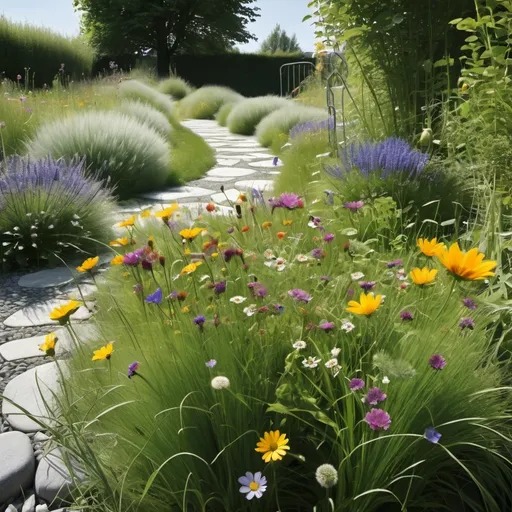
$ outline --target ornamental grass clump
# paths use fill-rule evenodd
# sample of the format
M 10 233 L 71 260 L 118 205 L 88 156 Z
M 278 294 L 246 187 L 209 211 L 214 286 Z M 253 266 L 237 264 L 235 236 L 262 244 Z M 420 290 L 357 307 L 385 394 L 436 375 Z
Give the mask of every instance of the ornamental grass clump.
M 179 113 L 182 118 L 201 119 L 213 119 L 215 115 L 224 104 L 237 102 L 242 100 L 243 96 L 237 93 L 233 90 L 227 87 L 219 86 L 203 86 L 190 94 L 181 100 L 179 106 Z
M 88 112 L 83 114 L 53 121 L 41 126 L 27 146 L 30 156 L 37 159 L 46 157 L 63 158 L 68 162 L 77 157 L 85 159 L 88 172 L 101 177 L 110 187 L 115 187 L 116 194 L 123 199 L 141 192 L 157 189 L 163 186 L 169 178 L 171 150 L 168 143 L 156 130 L 124 114 L 116 112 Z
M 115 263 L 98 285 L 96 322 L 100 333 L 92 343 L 82 343 L 69 362 L 69 379 L 60 398 L 63 426 L 52 431 L 59 443 L 76 454 L 89 479 L 78 484 L 76 505 L 115 511 L 128 510 L 134 502 L 142 510 L 230 510 L 312 510 L 332 502 L 331 509 L 370 512 L 408 508 L 420 511 L 441 510 L 447 502 L 453 510 L 508 510 L 512 499 L 510 462 L 511 406 L 506 373 L 494 345 L 501 332 L 486 301 L 498 300 L 485 283 L 457 280 L 472 267 L 474 279 L 493 271 L 486 259 L 471 251 L 428 259 L 414 247 L 388 247 L 384 237 L 366 238 L 364 213 L 380 198 L 369 198 L 353 213 L 338 201 L 331 205 L 309 201 L 288 191 L 269 203 L 240 201 L 238 216 L 212 216 L 205 205 L 199 216 L 178 205 L 163 205 L 157 216 L 134 215 L 121 222 L 118 237 L 138 240 L 136 245 L 113 244 Z M 439 270 L 427 286 L 415 285 L 408 274 L 427 263 L 427 272 Z M 482 304 L 468 316 L 468 296 Z M 448 246 L 451 240 L 439 233 L 437 238 Z M 360 251 L 367 243 L 372 251 Z
M 220 126 L 227 126 L 227 120 L 229 115 L 235 106 L 236 106 L 237 102 L 231 102 L 229 103 L 225 103 L 218 111 L 215 116 L 216 121 L 217 121 Z M 244 100 L 239 100 L 242 101 Z
M 31 160 L 27 158 L 13 157 L 0 167 L 0 237 L 4 256 L 10 259 L 45 257 L 53 254 L 68 253 L 78 250 L 88 252 L 94 244 L 94 240 L 105 243 L 111 238 L 111 220 L 114 213 L 114 203 L 111 190 L 94 175 L 86 172 L 84 160 L 72 160 L 68 163 L 48 157 L 41 160 Z
M 284 108 L 292 104 L 289 100 L 275 96 L 263 96 L 243 100 L 237 103 L 232 109 L 227 119 L 226 124 L 231 133 L 246 135 L 252 135 L 262 119 L 272 112 L 281 108 Z
M 162 81 L 158 84 L 158 91 L 164 94 L 171 96 L 175 100 L 180 100 L 193 92 L 194 88 L 187 82 L 183 79 L 177 76 L 174 76 Z
M 124 100 L 118 109 L 125 114 L 154 129 L 162 136 L 167 139 L 170 135 L 172 129 L 168 118 L 160 111 L 151 106 L 150 104 L 139 101 Z

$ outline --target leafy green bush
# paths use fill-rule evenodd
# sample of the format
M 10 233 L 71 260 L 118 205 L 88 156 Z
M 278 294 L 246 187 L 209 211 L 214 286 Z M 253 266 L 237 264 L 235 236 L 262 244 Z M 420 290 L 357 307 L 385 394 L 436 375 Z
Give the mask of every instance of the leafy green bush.
M 229 115 L 235 106 L 237 104 L 233 102 L 231 103 L 225 103 L 219 110 L 215 116 L 216 121 L 217 121 L 220 126 L 227 126 L 227 119 Z
M 116 187 L 116 192 L 120 197 L 125 198 L 136 193 L 156 189 L 162 186 L 169 179 L 170 151 L 168 143 L 155 130 L 131 117 L 117 112 L 90 112 L 84 114 L 54 121 L 41 126 L 28 146 L 29 154 L 34 158 L 43 158 L 49 155 L 55 158 L 65 158 L 68 162 L 77 156 L 81 157 L 85 156 L 88 170 L 93 173 L 97 173 L 111 185 Z
M 139 101 L 132 101 L 126 100 L 121 103 L 120 110 L 125 114 L 136 119 L 140 122 L 149 126 L 157 131 L 161 135 L 167 139 L 170 134 L 172 129 L 167 117 L 160 111 L 151 106 L 150 104 Z
M 326 110 L 318 108 L 298 105 L 293 105 L 275 111 L 270 114 L 259 123 L 256 129 L 256 136 L 259 142 L 266 147 L 271 146 L 276 149 L 283 145 L 287 141 L 290 130 L 296 125 L 310 121 L 324 121 L 328 118 Z
M 240 219 L 203 216 L 192 231 L 188 214 L 180 218 L 167 211 L 168 223 L 136 223 L 137 239 L 154 234 L 152 243 L 124 256 L 125 263 L 110 271 L 98 295 L 100 335 L 94 344 L 81 344 L 70 363 L 70 379 L 61 398 L 63 427 L 53 429 L 60 442 L 79 458 L 89 478 L 76 494 L 92 508 L 120 512 L 135 504 L 142 510 L 280 510 L 287 511 L 321 509 L 379 512 L 404 508 L 421 511 L 441 510 L 447 502 L 455 510 L 508 510 L 512 499 L 510 467 L 510 398 L 501 364 L 489 348 L 494 331 L 493 314 L 485 304 L 488 292 L 476 283 L 455 281 L 437 259 L 402 249 L 388 253 L 377 237 L 366 241 L 362 227 L 373 202 L 351 209 L 335 202 L 319 220 L 315 204 L 303 205 L 297 195 L 285 194 L 267 204 L 241 203 Z M 267 465 L 255 448 L 265 432 L 277 430 L 286 435 L 291 450 L 282 452 L 283 459 Z M 248 502 L 237 480 L 247 472 L 265 471 L 268 487 L 258 500 Z M 438 272 L 430 286 L 412 284 L 408 271 L 427 265 Z M 362 289 L 372 289 L 380 296 L 364 315 L 349 299 L 360 299 Z M 327 462 L 334 467 L 329 484 L 316 471 Z M 104 340 L 114 340 L 113 346 L 100 353 Z M 99 360 L 90 361 L 94 349 Z
M 215 115 L 224 104 L 229 103 L 237 102 L 243 99 L 243 97 L 228 87 L 216 86 L 205 86 L 198 89 L 180 101 L 179 109 L 180 114 L 183 118 L 202 119 L 213 119 Z
M 139 100 L 148 103 L 166 115 L 166 116 L 173 125 L 176 122 L 175 117 L 175 106 L 172 100 L 168 96 L 137 80 L 126 80 L 121 82 L 120 87 L 121 96 L 135 100 Z
M 234 106 L 227 119 L 227 126 L 231 132 L 244 135 L 252 135 L 258 125 L 264 117 L 274 111 L 291 105 L 291 101 L 275 96 L 265 96 L 263 97 L 250 98 L 241 101 Z
M 6 78 L 17 83 L 20 87 L 27 90 L 43 86 L 43 84 L 51 85 L 56 75 L 66 83 L 72 80 L 80 80 L 90 75 L 93 61 L 93 50 L 81 39 L 70 39 L 44 28 L 37 27 L 27 24 L 12 22 L 0 15 L 0 78 Z M 21 79 L 17 80 L 17 75 L 21 75 Z
M 62 160 L 56 161 L 50 158 L 36 161 L 15 157 L 0 165 L 0 238 L 3 256 L 9 260 L 27 259 L 31 262 L 37 262 L 40 257 L 47 258 L 55 254 L 82 251 L 88 253 L 95 250 L 94 241 L 108 242 L 112 235 L 111 225 L 114 212 L 114 204 L 111 191 L 93 176 L 86 177 L 84 161 L 72 160 L 67 164 Z
M 180 100 L 194 91 L 194 88 L 191 86 L 184 80 L 176 76 L 174 76 L 162 81 L 158 85 L 158 90 L 163 93 L 169 95 L 176 100 Z

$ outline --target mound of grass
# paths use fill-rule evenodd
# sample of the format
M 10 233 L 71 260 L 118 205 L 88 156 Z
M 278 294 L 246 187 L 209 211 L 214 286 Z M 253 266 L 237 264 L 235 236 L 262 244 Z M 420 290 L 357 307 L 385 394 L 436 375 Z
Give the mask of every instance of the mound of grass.
M 185 118 L 200 119 L 213 119 L 215 115 L 224 104 L 229 103 L 238 102 L 244 97 L 227 87 L 217 86 L 204 86 L 184 98 L 180 101 L 179 110 L 181 117 Z
M 86 158 L 86 164 L 89 171 L 100 176 L 116 188 L 116 193 L 123 199 L 139 192 L 157 189 L 166 183 L 169 177 L 170 148 L 167 142 L 157 131 L 129 116 L 116 112 L 89 112 L 84 114 L 57 120 L 41 126 L 28 146 L 29 154 L 34 158 L 43 158 L 50 155 L 55 158 L 63 158 L 69 161 L 77 156 Z
M 289 132 L 295 125 L 311 121 L 323 121 L 327 119 L 327 111 L 319 108 L 296 105 L 291 106 L 274 111 L 262 120 L 258 125 L 256 129 L 256 136 L 261 145 L 268 147 L 272 147 L 274 151 L 278 150 L 288 139 Z
M 279 109 L 293 105 L 290 101 L 276 96 L 265 96 L 246 99 L 236 104 L 227 118 L 227 126 L 231 132 L 244 135 L 252 135 L 262 119 L 272 112 Z
M 67 163 L 63 160 L 56 161 L 50 157 L 37 161 L 31 161 L 26 158 L 14 157 L 0 165 L 0 238 L 3 256 L 18 261 L 22 258 L 32 262 L 56 253 L 67 253 L 77 250 L 88 252 L 95 249 L 92 240 L 107 243 L 111 236 L 112 217 L 114 213 L 114 203 L 110 189 L 92 176 L 86 176 L 85 162 L 77 160 Z
M 121 82 L 119 89 L 122 97 L 124 97 L 135 100 L 139 100 L 148 103 L 166 115 L 170 122 L 174 124 L 176 122 L 175 115 L 175 107 L 173 101 L 168 96 L 137 80 L 125 80 Z
M 173 177 L 178 177 L 182 183 L 200 178 L 210 169 L 214 166 L 216 162 L 214 149 L 210 147 L 204 139 L 189 129 L 181 125 L 174 127 L 170 135 L 170 142 L 172 150 L 171 161 L 171 169 Z
M 121 103 L 120 110 L 125 114 L 138 120 L 138 121 L 147 125 L 154 129 L 167 139 L 171 133 L 172 127 L 167 117 L 160 111 L 151 106 L 150 104 L 139 101 L 134 101 L 126 100 Z
M 234 102 L 229 102 L 231 103 L 225 103 L 219 110 L 215 116 L 215 118 L 217 122 L 220 126 L 226 126 L 227 124 L 227 119 L 232 110 L 235 106 L 238 103 Z
M 158 84 L 158 89 L 160 92 L 170 96 L 176 100 L 180 100 L 193 92 L 194 88 L 181 78 L 176 76 L 173 76 L 163 81 Z

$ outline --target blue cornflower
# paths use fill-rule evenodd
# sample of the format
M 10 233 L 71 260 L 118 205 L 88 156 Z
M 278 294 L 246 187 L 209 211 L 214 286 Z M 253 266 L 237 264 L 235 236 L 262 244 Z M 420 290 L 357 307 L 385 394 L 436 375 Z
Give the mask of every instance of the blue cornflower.
M 428 427 L 425 431 L 424 437 L 430 442 L 434 444 L 437 444 L 442 436 L 438 431 L 436 431 L 434 427 Z
M 144 300 L 148 303 L 159 304 L 162 302 L 163 296 L 162 290 L 163 289 L 159 288 L 152 294 L 148 295 Z

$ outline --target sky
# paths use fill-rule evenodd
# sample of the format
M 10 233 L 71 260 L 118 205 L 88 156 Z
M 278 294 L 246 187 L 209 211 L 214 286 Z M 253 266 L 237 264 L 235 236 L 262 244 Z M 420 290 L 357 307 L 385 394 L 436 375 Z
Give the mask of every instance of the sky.
M 258 42 L 254 41 L 238 47 L 244 52 L 254 52 L 258 50 L 261 43 L 277 23 L 290 35 L 296 32 L 302 51 L 313 51 L 314 31 L 310 21 L 302 23 L 303 16 L 311 13 L 307 7 L 308 0 L 255 0 L 254 5 L 260 8 L 260 16 L 255 23 L 249 25 L 249 31 L 258 38 Z M 72 0 L 0 0 L 0 13 L 14 21 L 25 22 L 46 27 L 58 32 L 69 36 L 78 35 L 80 16 L 73 11 Z

